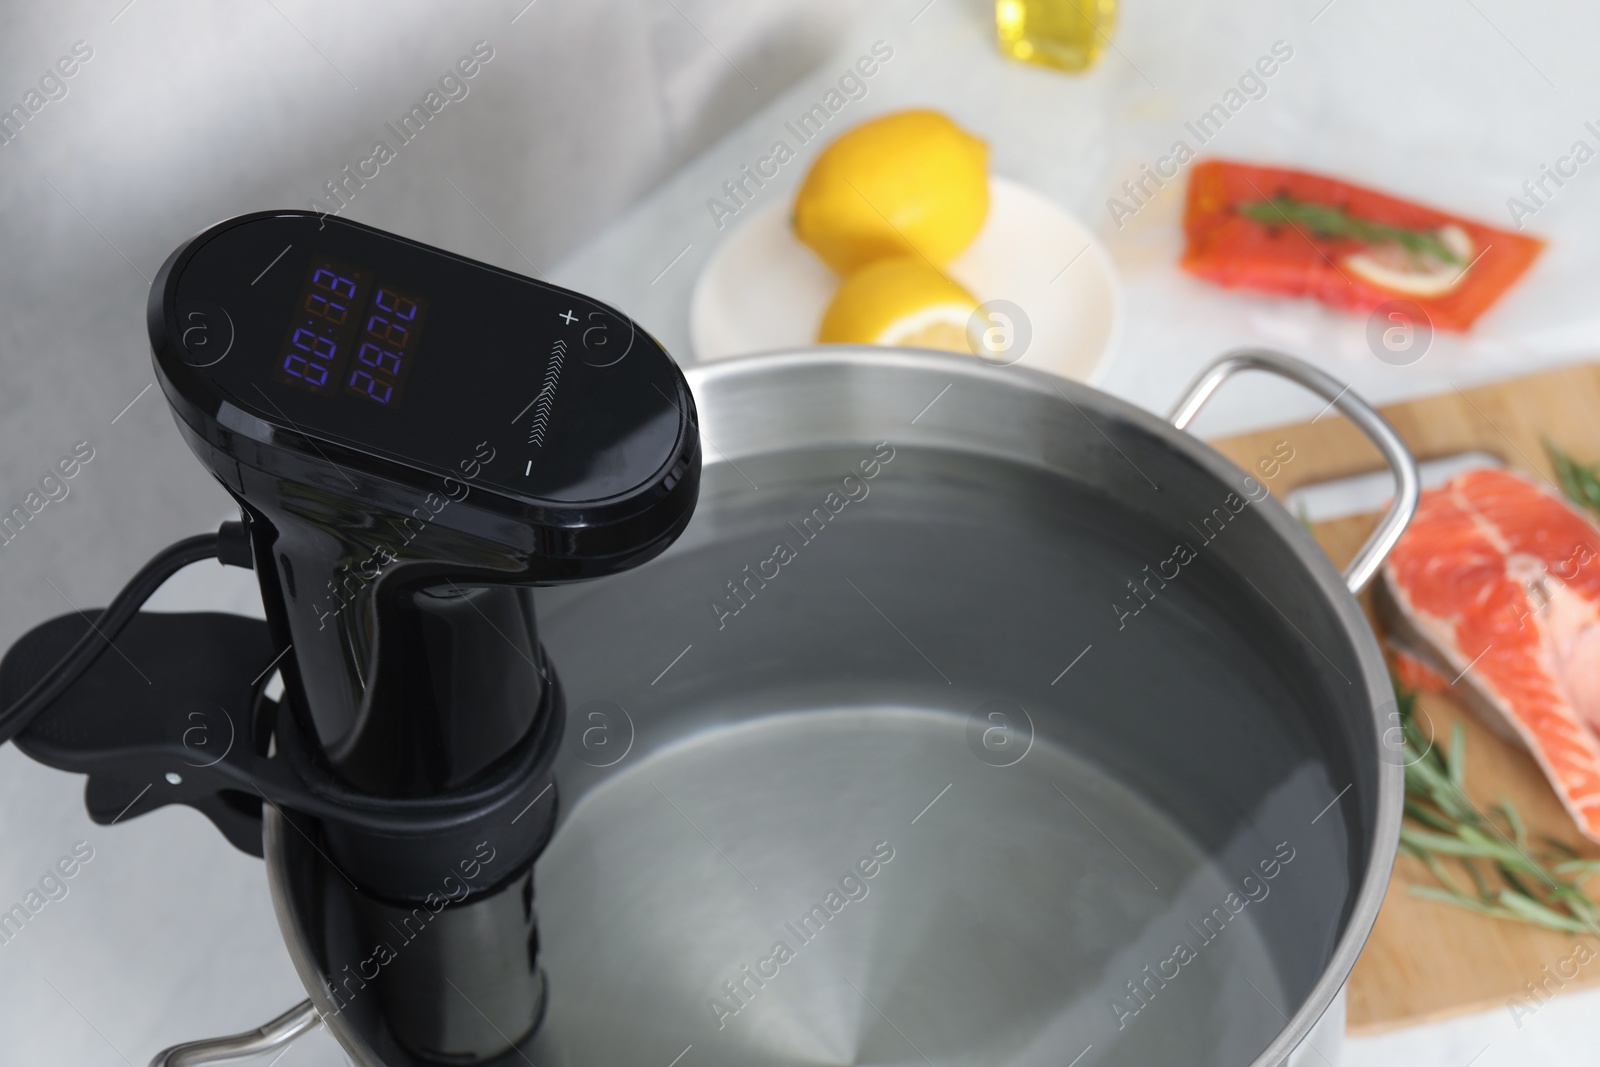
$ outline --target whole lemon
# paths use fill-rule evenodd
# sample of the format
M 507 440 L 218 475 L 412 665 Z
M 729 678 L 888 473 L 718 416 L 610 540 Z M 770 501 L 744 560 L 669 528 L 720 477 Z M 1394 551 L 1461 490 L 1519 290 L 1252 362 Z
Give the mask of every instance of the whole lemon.
M 877 259 L 844 279 L 824 315 L 817 334 L 820 343 L 853 343 L 941 349 L 965 353 L 973 353 L 967 328 L 979 302 L 965 289 L 919 255 Z
M 981 229 L 989 209 L 986 143 L 961 129 L 945 115 L 931 110 L 910 110 L 882 116 L 844 133 L 818 156 L 802 184 L 794 203 L 793 222 L 796 235 L 838 273 L 847 274 L 871 260 L 913 252 L 941 266 L 962 252 Z

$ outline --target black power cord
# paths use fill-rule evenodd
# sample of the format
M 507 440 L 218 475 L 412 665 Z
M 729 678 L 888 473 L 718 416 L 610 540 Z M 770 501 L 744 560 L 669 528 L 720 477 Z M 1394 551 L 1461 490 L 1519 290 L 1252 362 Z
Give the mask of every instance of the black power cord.
M 0 745 L 12 740 L 80 678 L 91 667 L 154 592 L 170 577 L 190 563 L 212 558 L 229 565 L 250 568 L 252 559 L 248 535 L 241 522 L 224 522 L 216 533 L 193 536 L 172 544 L 152 558 L 132 578 L 105 609 L 91 620 L 90 627 L 62 659 L 12 705 L 0 711 Z

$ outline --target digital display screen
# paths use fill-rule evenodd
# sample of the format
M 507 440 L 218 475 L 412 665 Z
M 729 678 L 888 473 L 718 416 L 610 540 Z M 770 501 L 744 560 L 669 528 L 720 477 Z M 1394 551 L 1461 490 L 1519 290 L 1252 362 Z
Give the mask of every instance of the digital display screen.
M 263 426 L 284 431 L 283 450 L 309 449 L 309 462 L 359 465 L 358 454 L 382 463 L 385 478 L 400 476 L 390 466 L 408 467 L 431 492 L 442 475 L 539 506 L 610 499 L 647 483 L 693 433 L 681 375 L 658 344 L 618 311 L 573 292 L 408 241 L 335 216 L 282 212 L 234 220 L 195 240 L 174 264 L 162 300 L 162 324 L 150 334 L 162 372 L 186 419 L 215 420 L 228 435 L 257 435 Z M 335 471 L 329 488 L 350 487 Z
M 355 360 L 345 386 L 347 391 L 384 405 L 397 406 L 426 313 L 426 300 L 382 285 L 376 288 L 370 305 L 363 316 L 362 332 L 356 342 Z
M 372 270 L 314 254 L 273 373 L 274 380 L 320 395 L 331 395 L 341 390 L 378 405 L 398 407 L 428 308 L 425 298 L 374 282 Z

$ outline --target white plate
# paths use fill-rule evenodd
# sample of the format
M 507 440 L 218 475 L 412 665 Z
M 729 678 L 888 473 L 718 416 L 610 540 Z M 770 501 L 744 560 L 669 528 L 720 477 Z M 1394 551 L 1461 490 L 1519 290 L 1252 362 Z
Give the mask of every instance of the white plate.
M 1032 332 L 1018 364 L 1085 381 L 1097 380 L 1121 336 L 1123 321 L 1122 292 L 1108 253 L 1087 227 L 1044 196 L 1010 180 L 991 176 L 991 208 L 985 226 L 969 248 L 946 269 L 981 301 L 1009 301 L 1022 309 L 1027 325 L 1017 325 L 1017 338 Z M 838 284 L 838 277 L 795 237 L 789 225 L 789 202 L 773 202 L 732 230 L 713 253 L 697 280 L 691 308 L 691 336 L 697 359 L 705 361 L 814 344 L 820 320 Z

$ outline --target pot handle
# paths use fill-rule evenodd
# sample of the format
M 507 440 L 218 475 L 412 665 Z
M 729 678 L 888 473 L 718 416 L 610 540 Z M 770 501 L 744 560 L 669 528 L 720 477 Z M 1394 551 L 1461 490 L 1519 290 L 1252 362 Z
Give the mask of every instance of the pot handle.
M 1343 573 L 1350 592 L 1358 595 L 1370 582 L 1415 515 L 1420 497 L 1420 476 L 1414 457 L 1393 427 L 1375 409 L 1349 390 L 1350 386 L 1306 362 L 1281 353 L 1262 349 L 1243 349 L 1229 353 L 1211 365 L 1192 384 L 1170 412 L 1169 419 L 1174 427 L 1185 430 L 1213 394 L 1227 379 L 1244 370 L 1265 371 L 1294 382 L 1326 399 L 1372 440 L 1393 472 L 1396 484 L 1395 498 L 1380 523 Z
M 203 1067 L 245 1059 L 286 1046 L 298 1037 L 316 1027 L 322 1019 L 309 998 L 260 1028 L 242 1034 L 187 1043 L 168 1048 L 155 1056 L 149 1067 Z

